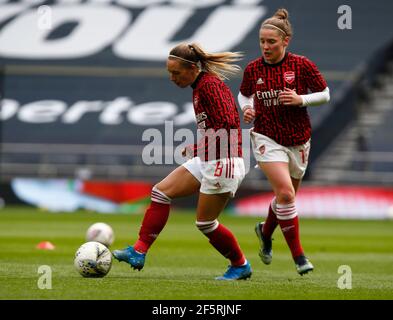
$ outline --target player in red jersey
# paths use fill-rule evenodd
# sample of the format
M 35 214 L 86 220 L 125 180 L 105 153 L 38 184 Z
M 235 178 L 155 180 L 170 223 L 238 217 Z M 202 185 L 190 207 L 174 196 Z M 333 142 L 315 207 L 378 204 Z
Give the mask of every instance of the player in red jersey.
M 241 58 L 239 54 L 229 52 L 210 54 L 201 49 L 197 44 L 180 44 L 171 50 L 167 62 L 167 67 L 171 81 L 181 88 L 192 87 L 193 91 L 193 102 L 198 128 L 205 133 L 196 145 L 187 147 L 183 150 L 183 155 L 191 158 L 186 162 L 177 168 L 164 179 L 152 188 L 151 203 L 145 214 L 139 234 L 139 238 L 134 245 L 122 250 L 117 250 L 112 253 L 118 260 L 127 262 L 135 269 L 143 269 L 146 253 L 166 224 L 169 215 L 171 200 L 175 198 L 191 195 L 199 192 L 199 198 L 196 213 L 196 226 L 209 240 L 213 247 L 226 258 L 230 260 L 230 266 L 223 276 L 215 278 L 219 280 L 237 280 L 250 278 L 252 270 L 232 232 L 218 222 L 217 218 L 225 207 L 230 197 L 233 197 L 245 175 L 245 167 L 241 152 L 241 137 L 240 120 L 235 100 L 230 90 L 223 81 L 226 75 L 238 71 L 239 67 L 231 63 Z
M 270 205 L 266 221 L 257 224 L 255 230 L 261 245 L 259 254 L 264 264 L 270 264 L 272 259 L 272 235 L 277 225 L 280 226 L 293 257 L 298 273 L 302 275 L 313 270 L 313 266 L 306 257 L 302 248 L 299 236 L 299 228 L 297 211 L 295 205 L 295 196 L 307 166 L 310 148 L 311 128 L 309 116 L 306 107 L 320 105 L 329 101 L 330 97 L 326 82 L 314 63 L 306 57 L 287 52 L 287 48 L 292 37 L 292 31 L 287 9 L 279 9 L 274 15 L 263 22 L 259 32 L 259 37 L 262 56 L 248 64 L 245 70 L 238 98 L 244 114 L 244 119 L 246 123 L 254 122 L 254 127 L 251 131 L 251 139 L 254 155 L 260 168 L 269 180 L 275 195 Z

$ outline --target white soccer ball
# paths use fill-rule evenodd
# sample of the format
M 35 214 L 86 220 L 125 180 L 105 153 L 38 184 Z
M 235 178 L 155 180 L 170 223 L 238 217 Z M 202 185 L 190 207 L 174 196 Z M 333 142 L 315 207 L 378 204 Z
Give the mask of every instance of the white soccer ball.
M 91 241 L 83 244 L 76 252 L 74 261 L 74 265 L 78 272 L 84 277 L 103 277 L 110 271 L 112 263 L 112 255 L 110 251 L 107 247 L 100 243 L 95 241 Z
M 86 241 L 96 241 L 101 243 L 108 247 L 113 243 L 114 239 L 114 234 L 113 230 L 108 224 L 100 222 L 96 223 L 95 223 L 89 227 L 86 233 Z

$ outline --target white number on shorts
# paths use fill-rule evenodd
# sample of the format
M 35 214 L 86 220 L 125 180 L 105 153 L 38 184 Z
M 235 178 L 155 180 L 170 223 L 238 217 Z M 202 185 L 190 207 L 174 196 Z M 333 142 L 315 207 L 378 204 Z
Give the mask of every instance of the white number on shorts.
M 305 164 L 308 157 L 308 150 L 305 150 L 303 149 L 298 151 L 301 153 L 302 163 Z
M 215 171 L 214 176 L 218 177 L 222 175 L 223 165 L 224 164 L 220 161 L 217 161 L 216 166 L 216 167 Z
M 302 162 L 304 165 L 305 161 L 305 151 L 303 150 L 299 150 L 300 154 L 301 153 Z
M 225 168 L 225 178 L 228 178 L 233 179 L 234 177 L 234 169 L 235 171 L 234 161 L 231 157 L 227 162 Z M 220 177 L 222 174 L 224 165 L 223 162 L 217 160 L 216 167 L 214 174 L 215 177 Z

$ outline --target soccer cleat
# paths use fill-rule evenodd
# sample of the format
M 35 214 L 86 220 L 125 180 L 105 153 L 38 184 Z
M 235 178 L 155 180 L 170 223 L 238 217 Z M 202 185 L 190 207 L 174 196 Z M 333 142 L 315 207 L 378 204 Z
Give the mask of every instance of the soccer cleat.
M 264 222 L 262 222 L 256 224 L 255 229 L 256 234 L 260 242 L 260 246 L 259 255 L 263 263 L 267 265 L 271 263 L 272 259 L 272 239 L 268 239 L 264 238 L 262 231 L 263 229 Z
M 295 259 L 296 269 L 298 273 L 302 276 L 302 275 L 307 273 L 311 271 L 313 271 L 314 268 L 310 261 L 303 255 L 301 255 Z
M 230 280 L 228 281 L 235 280 L 244 280 L 250 278 L 252 274 L 251 266 L 248 261 L 245 265 L 241 266 L 229 266 L 227 270 L 224 274 L 223 276 L 214 278 L 217 280 Z
M 130 264 L 133 269 L 137 269 L 139 271 L 143 268 L 145 261 L 146 254 L 137 252 L 132 246 L 128 246 L 128 247 L 122 250 L 115 250 L 113 251 L 113 255 L 119 262 L 123 261 L 129 264 Z

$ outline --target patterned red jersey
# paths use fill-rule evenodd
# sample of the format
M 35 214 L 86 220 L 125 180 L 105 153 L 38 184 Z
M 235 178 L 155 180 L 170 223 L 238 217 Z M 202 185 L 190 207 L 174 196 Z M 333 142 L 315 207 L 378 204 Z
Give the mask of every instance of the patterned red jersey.
M 309 116 L 306 107 L 285 106 L 277 102 L 278 95 L 286 87 L 295 91 L 299 95 L 309 94 L 308 89 L 312 92 L 319 92 L 324 90 L 328 85 L 314 63 L 305 57 L 286 52 L 284 59 L 280 62 L 276 64 L 267 64 L 262 57 L 250 62 L 245 69 L 240 91 L 242 95 L 249 97 L 254 94 L 254 106 L 256 114 L 254 124 L 254 131 L 269 137 L 281 145 L 286 146 L 292 146 L 304 144 L 311 138 L 311 125 Z
M 191 87 L 193 88 L 193 104 L 197 122 L 198 130 L 202 135 L 202 139 L 197 144 L 193 146 L 193 155 L 198 156 L 205 161 L 231 157 L 242 157 L 242 140 L 239 115 L 236 103 L 232 93 L 226 84 L 217 77 L 207 73 L 201 72 Z

